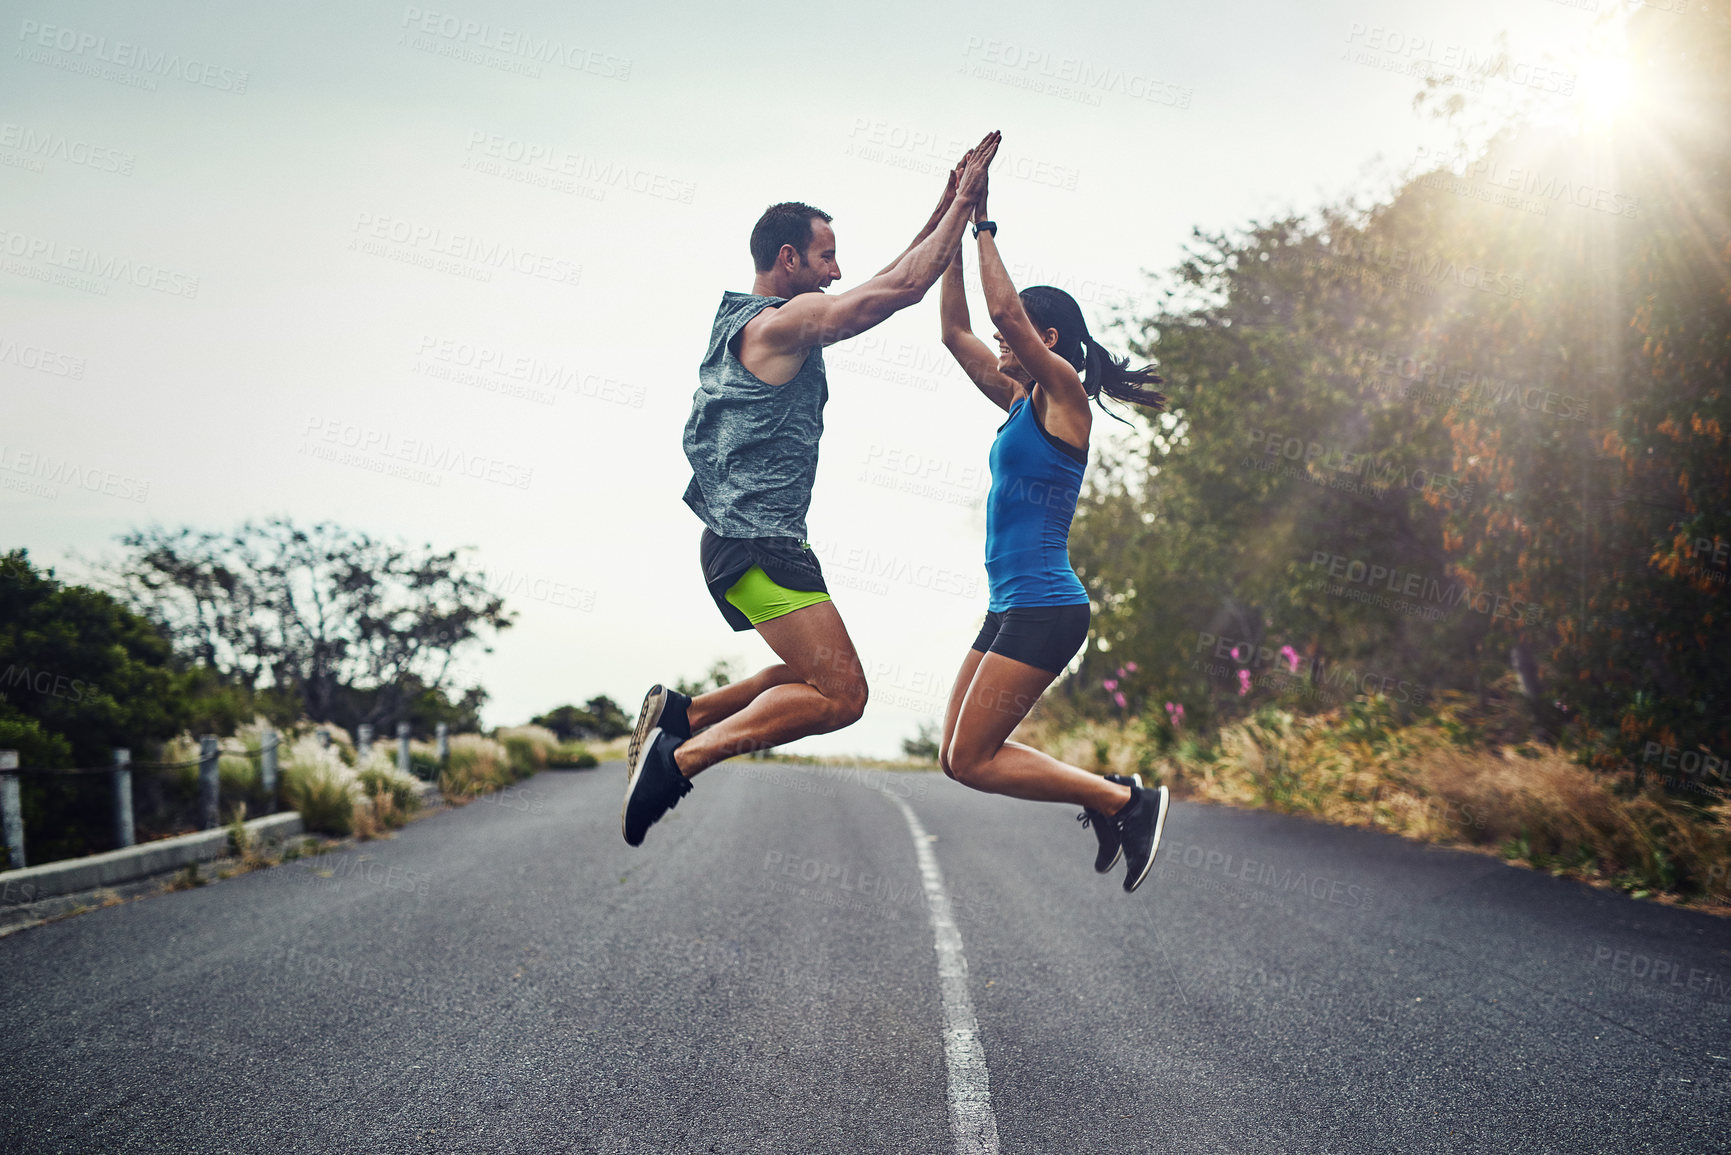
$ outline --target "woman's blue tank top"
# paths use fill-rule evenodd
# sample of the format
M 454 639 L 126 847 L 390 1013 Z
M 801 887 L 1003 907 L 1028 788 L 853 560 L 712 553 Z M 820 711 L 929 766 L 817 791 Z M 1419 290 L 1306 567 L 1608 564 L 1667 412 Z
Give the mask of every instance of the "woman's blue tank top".
M 1041 427 L 1031 401 L 1025 397 L 1013 404 L 993 443 L 989 457 L 992 482 L 987 499 L 986 563 L 992 612 L 1018 607 L 1083 604 L 1088 601 L 1087 593 L 1070 565 L 1067 542 L 1085 468 L 1085 453 L 1052 436 Z

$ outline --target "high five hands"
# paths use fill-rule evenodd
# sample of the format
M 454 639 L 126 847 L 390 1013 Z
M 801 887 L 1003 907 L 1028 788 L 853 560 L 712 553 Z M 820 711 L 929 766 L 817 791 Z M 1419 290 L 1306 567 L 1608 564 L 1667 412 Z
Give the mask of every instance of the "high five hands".
M 983 219 L 987 182 L 987 171 L 1001 140 L 1001 133 L 995 130 L 988 133 L 976 147 L 968 151 L 947 174 L 945 187 L 939 202 L 928 221 L 924 235 L 934 231 L 955 200 L 959 198 L 971 211 L 973 220 Z

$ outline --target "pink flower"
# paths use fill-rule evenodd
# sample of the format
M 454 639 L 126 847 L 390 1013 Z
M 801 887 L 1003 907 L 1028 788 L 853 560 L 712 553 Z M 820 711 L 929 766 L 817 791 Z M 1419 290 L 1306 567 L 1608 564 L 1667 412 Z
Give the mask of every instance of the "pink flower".
M 1299 656 L 1295 650 L 1289 645 L 1283 645 L 1280 651 L 1280 655 L 1288 661 L 1290 671 L 1295 672 L 1299 661 Z
M 1125 669 L 1134 674 L 1138 669 L 1138 667 L 1134 660 L 1126 663 Z
M 1240 696 L 1247 694 L 1251 684 L 1251 676 L 1248 670 L 1241 669 L 1237 672 L 1240 685 L 1239 692 Z
M 1102 682 L 1103 687 L 1108 691 L 1116 691 L 1119 684 L 1116 679 L 1107 679 Z
M 1240 648 L 1244 648 L 1248 651 L 1254 653 L 1253 648 L 1249 647 L 1245 642 L 1234 646 L 1231 650 L 1230 653 L 1234 661 L 1242 661 L 1239 655 Z
M 1127 703 L 1125 695 L 1121 692 L 1115 692 L 1113 695 L 1114 700 L 1120 708 L 1126 707 Z
M 1171 702 L 1165 702 L 1164 707 L 1174 728 L 1178 727 L 1182 722 L 1184 710 L 1182 705 Z

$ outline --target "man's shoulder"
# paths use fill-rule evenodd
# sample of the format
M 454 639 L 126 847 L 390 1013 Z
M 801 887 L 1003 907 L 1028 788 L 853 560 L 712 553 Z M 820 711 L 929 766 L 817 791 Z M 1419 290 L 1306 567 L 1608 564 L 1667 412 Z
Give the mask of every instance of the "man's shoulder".
M 731 290 L 724 290 L 720 308 L 742 308 L 756 305 L 760 306 L 774 304 L 778 305 L 786 302 L 788 298 Z

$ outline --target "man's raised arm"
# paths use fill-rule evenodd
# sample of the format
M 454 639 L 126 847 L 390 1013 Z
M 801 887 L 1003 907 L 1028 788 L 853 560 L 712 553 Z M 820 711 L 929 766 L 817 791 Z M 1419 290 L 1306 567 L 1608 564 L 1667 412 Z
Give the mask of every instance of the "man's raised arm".
M 791 354 L 816 345 L 831 345 L 872 328 L 897 311 L 919 302 L 942 274 L 963 235 L 975 198 L 984 187 L 988 168 L 1001 136 L 995 130 L 970 152 L 952 199 L 933 225 L 932 221 L 896 262 L 860 286 L 832 297 L 819 293 L 803 293 L 769 314 L 755 336 L 776 354 Z M 946 173 L 946 185 L 954 176 Z

